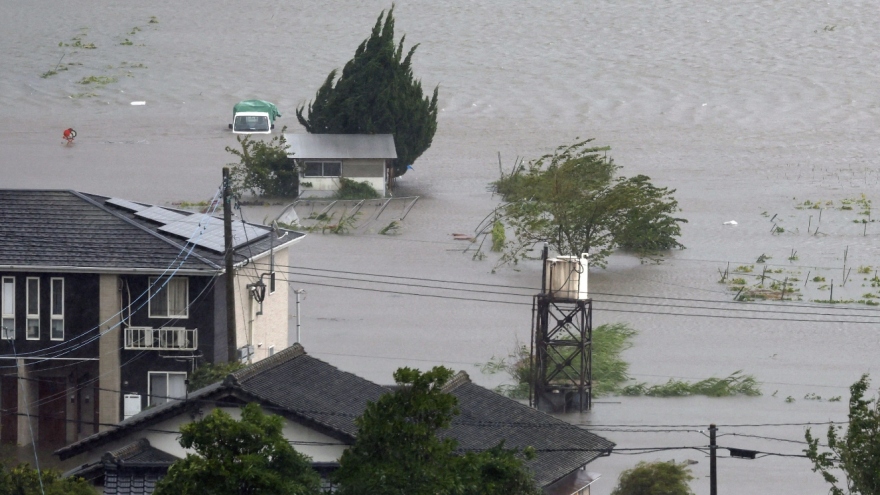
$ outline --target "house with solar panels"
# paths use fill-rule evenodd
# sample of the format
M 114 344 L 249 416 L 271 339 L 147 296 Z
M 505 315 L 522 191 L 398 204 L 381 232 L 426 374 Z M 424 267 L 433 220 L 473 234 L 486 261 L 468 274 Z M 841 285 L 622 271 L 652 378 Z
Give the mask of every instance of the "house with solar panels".
M 0 442 L 22 445 L 36 443 L 43 447 L 60 446 L 114 427 L 119 422 L 142 411 L 186 396 L 186 381 L 194 369 L 203 364 L 225 362 L 228 358 L 223 221 L 210 211 L 202 213 L 66 190 L 0 190 Z M 288 347 L 288 285 L 275 280 L 275 268 L 288 266 L 289 248 L 303 237 L 302 233 L 238 221 L 233 222 L 236 346 L 243 361 L 256 362 Z
M 302 198 L 332 196 L 338 191 L 343 178 L 359 182 L 366 182 L 383 197 L 387 194 L 387 184 L 391 176 L 390 169 L 397 157 L 393 134 L 306 134 L 292 133 L 283 135 L 288 145 L 288 155 L 295 162 L 300 173 L 299 184 L 299 193 Z

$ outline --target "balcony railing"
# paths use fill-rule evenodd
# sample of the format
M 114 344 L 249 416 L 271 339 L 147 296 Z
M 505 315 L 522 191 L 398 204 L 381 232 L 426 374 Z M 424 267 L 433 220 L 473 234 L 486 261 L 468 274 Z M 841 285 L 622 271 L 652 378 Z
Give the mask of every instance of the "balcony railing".
M 197 329 L 188 329 L 180 327 L 153 328 L 149 327 L 127 327 L 125 330 L 125 340 L 124 345 L 125 349 L 181 350 L 196 350 L 198 345 L 197 340 Z

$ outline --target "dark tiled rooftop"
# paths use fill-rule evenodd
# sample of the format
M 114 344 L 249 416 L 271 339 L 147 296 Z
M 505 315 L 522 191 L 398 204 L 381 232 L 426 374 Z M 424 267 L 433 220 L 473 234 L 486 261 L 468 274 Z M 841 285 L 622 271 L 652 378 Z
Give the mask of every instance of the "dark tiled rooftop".
M 137 217 L 123 208 L 105 202 L 110 198 L 63 190 L 0 190 L 0 266 L 31 267 L 56 267 L 131 270 L 164 270 L 174 263 L 182 269 L 215 273 L 224 266 L 223 254 L 197 246 L 188 257 L 180 255 L 186 243 L 185 239 L 158 232 L 159 224 Z M 236 263 L 269 250 L 269 233 L 237 249 Z M 273 241 L 275 245 L 301 237 L 301 233 L 289 232 L 283 239 Z M 180 214 L 193 215 L 191 211 Z
M 354 420 L 362 414 L 368 402 L 375 401 L 390 389 L 373 383 L 307 355 L 299 343 L 231 375 L 221 384 L 210 385 L 189 395 L 190 401 L 215 400 L 232 395 L 261 402 L 273 408 L 273 412 L 295 417 L 347 442 L 353 441 L 357 432 Z M 457 397 L 461 413 L 444 434 L 457 440 L 461 451 L 490 449 L 503 440 L 506 448 L 534 447 L 538 456 L 527 463 L 540 487 L 546 486 L 610 451 L 614 444 L 608 440 L 471 383 L 466 374 L 460 372 L 445 389 Z M 115 430 L 99 433 L 56 452 L 64 459 L 160 421 L 173 415 L 185 413 L 185 401 L 175 401 L 147 410 L 123 422 Z

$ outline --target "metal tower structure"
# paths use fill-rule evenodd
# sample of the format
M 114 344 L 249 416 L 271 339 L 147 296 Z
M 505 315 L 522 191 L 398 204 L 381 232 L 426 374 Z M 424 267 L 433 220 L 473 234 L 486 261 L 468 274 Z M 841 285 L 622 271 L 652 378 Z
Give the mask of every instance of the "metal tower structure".
M 546 248 L 543 256 L 545 260 L 544 279 L 541 293 L 535 296 L 534 302 L 536 310 L 532 340 L 532 373 L 530 401 L 535 408 L 547 412 L 561 412 L 590 410 L 592 401 L 592 300 L 586 297 L 586 275 L 582 279 L 570 272 L 562 283 L 554 283 L 553 274 L 548 271 L 547 266 L 560 260 L 547 260 Z M 567 257 L 561 261 L 565 270 L 577 270 L 568 262 L 578 258 Z M 579 290 L 571 290 L 569 280 L 575 280 Z M 579 273 L 585 273 L 585 268 L 580 268 Z

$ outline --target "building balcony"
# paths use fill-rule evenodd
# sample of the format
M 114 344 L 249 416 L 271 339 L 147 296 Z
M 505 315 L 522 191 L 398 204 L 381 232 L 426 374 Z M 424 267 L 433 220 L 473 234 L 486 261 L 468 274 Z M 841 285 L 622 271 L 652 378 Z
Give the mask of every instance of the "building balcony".
M 180 327 L 150 328 L 152 327 L 127 327 L 125 330 L 124 348 L 132 350 L 188 350 L 192 351 L 197 349 L 197 329 L 188 329 Z

